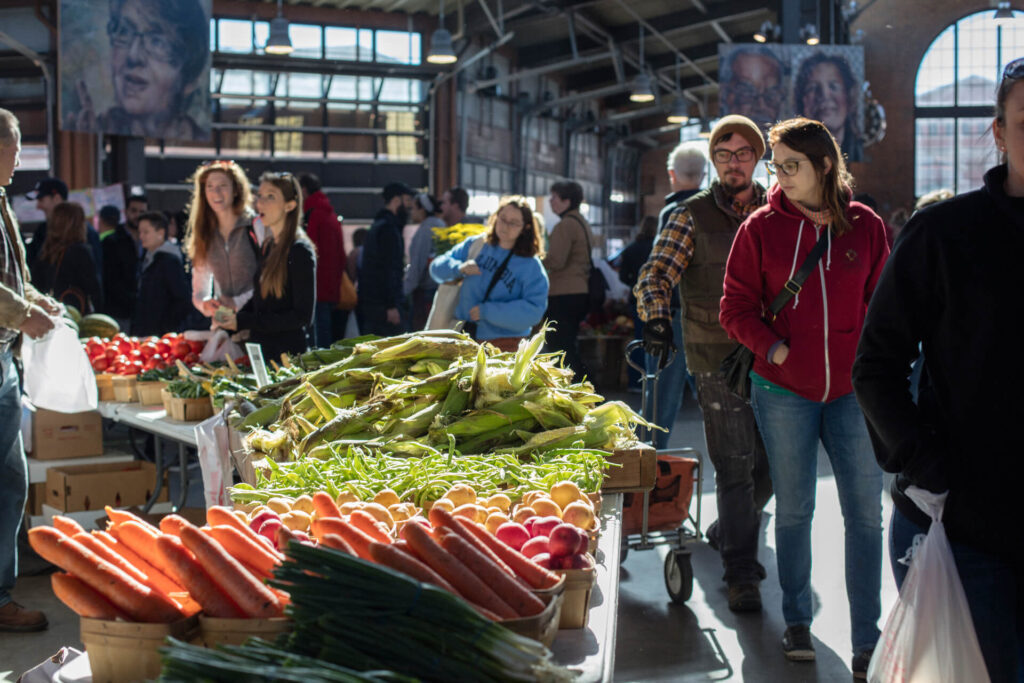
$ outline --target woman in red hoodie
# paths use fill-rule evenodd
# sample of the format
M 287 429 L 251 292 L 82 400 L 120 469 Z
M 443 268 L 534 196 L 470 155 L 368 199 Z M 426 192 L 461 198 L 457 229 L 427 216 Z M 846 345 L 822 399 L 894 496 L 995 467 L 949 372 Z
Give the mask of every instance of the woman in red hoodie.
M 775 526 L 778 570 L 783 596 L 783 613 L 787 626 L 782 645 L 787 658 L 798 662 L 815 659 L 809 629 L 813 614 L 811 584 L 811 524 L 814 507 L 818 442 L 824 443 L 835 477 L 845 523 L 846 579 L 851 615 L 854 676 L 864 677 L 879 633 L 882 540 L 881 521 L 882 473 L 875 461 L 865 422 L 852 390 L 851 369 L 868 302 L 888 254 L 883 221 L 863 204 L 851 201 L 850 179 L 836 141 L 822 123 L 800 118 L 777 123 L 768 134 L 773 157 L 769 169 L 779 177 L 768 193 L 768 204 L 749 216 L 737 233 L 727 262 L 720 320 L 729 335 L 755 352 L 750 400 L 765 443 L 776 500 Z M 825 230 L 826 249 L 800 290 L 772 321 L 764 318 L 773 300 L 812 250 Z

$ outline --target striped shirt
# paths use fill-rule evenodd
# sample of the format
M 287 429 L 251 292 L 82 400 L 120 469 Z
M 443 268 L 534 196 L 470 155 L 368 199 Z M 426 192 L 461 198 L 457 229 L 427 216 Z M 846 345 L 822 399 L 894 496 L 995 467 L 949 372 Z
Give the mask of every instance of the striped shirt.
M 679 283 L 693 256 L 693 217 L 686 205 L 680 204 L 668 217 L 657 238 L 646 264 L 641 268 L 638 281 L 634 288 L 640 318 L 645 321 L 657 318 L 671 318 L 670 304 L 672 291 Z M 713 195 L 718 208 L 741 221 L 766 202 L 766 190 L 759 183 L 754 183 L 754 196 L 751 202 L 745 203 L 726 193 L 717 179 L 711 186 Z

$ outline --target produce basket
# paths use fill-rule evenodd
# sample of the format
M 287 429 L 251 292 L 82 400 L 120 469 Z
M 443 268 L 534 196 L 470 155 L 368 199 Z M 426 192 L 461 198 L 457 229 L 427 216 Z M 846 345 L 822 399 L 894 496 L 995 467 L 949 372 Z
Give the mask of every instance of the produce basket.
M 610 492 L 651 489 L 654 485 L 657 473 L 656 450 L 650 446 L 642 443 L 637 443 L 630 447 L 616 449 L 608 459 L 613 463 L 617 463 L 622 466 L 608 468 L 602 488 L 602 492 Z
M 137 388 L 140 402 L 142 406 L 161 405 L 163 401 L 161 394 L 162 391 L 170 382 L 158 380 L 159 381 L 153 381 L 137 382 Z
M 101 373 L 95 375 L 98 392 L 98 400 L 103 401 L 111 401 L 115 400 L 113 381 L 114 375 L 109 373 Z
M 138 402 L 139 398 L 137 378 L 133 375 L 115 375 L 112 379 L 114 399 L 119 402 L 129 403 Z
M 580 629 L 586 626 L 589 614 L 589 604 L 593 586 L 595 582 L 595 568 L 585 569 L 561 570 L 555 572 L 565 577 L 564 602 L 562 606 L 558 629 Z
M 546 605 L 545 609 L 535 616 L 509 620 L 498 622 L 503 626 L 520 635 L 534 639 L 548 647 L 552 644 L 560 626 L 560 621 L 563 608 L 565 581 L 561 581 L 553 587 L 544 591 L 533 591 Z
M 168 417 L 175 420 L 187 422 L 200 421 L 212 416 L 213 410 L 210 400 L 206 397 L 195 399 L 186 399 L 173 396 L 165 387 L 161 392 L 164 407 L 167 412 Z
M 205 647 L 212 648 L 218 645 L 242 645 L 249 637 L 259 637 L 268 641 L 273 641 L 279 634 L 291 631 L 292 621 L 285 617 L 280 617 L 260 619 L 256 618 L 218 618 L 210 617 L 200 614 L 199 619 L 199 636 L 202 643 Z
M 164 640 L 168 635 L 183 641 L 192 641 L 197 633 L 198 619 L 194 616 L 174 623 L 141 623 L 80 618 L 80 636 L 88 654 L 94 683 L 125 683 L 158 678 L 162 667 L 161 656 L 158 649 L 164 646 Z

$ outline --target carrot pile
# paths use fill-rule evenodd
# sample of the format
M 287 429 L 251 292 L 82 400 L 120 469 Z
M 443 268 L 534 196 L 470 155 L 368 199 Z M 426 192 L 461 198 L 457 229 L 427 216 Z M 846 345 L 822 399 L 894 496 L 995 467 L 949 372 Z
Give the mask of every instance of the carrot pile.
M 178 515 L 168 515 L 156 527 L 132 513 L 106 507 L 109 522 L 106 530 L 88 533 L 72 519 L 55 515 L 52 527 L 35 527 L 28 532 L 31 546 L 41 557 L 64 570 L 52 576 L 53 591 L 69 608 L 84 617 L 154 623 L 176 621 L 201 611 L 210 617 L 255 618 L 281 616 L 289 596 L 265 583 L 284 556 L 264 541 L 227 508 L 210 508 L 206 526 L 199 528 Z

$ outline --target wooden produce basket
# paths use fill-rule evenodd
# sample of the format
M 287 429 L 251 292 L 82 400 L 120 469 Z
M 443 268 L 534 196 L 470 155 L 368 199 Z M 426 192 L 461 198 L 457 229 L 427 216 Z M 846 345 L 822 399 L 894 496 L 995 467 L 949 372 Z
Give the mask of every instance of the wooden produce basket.
M 161 393 L 163 389 L 167 387 L 169 382 L 161 380 L 155 381 L 141 381 L 137 382 L 137 388 L 140 404 L 144 406 L 157 405 L 161 405 L 163 401 Z
M 606 471 L 602 492 L 649 490 L 654 487 L 657 474 L 656 450 L 647 444 L 637 443 L 630 447 L 616 449 L 608 459 L 611 463 L 616 463 L 622 466 L 612 466 Z
M 103 401 L 114 401 L 115 397 L 113 385 L 113 381 L 114 375 L 110 373 L 101 373 L 95 375 L 98 392 L 98 400 Z
M 518 634 L 534 639 L 548 647 L 552 644 L 559 629 L 564 597 L 565 581 L 561 581 L 550 589 L 534 592 L 546 605 L 545 609 L 538 615 L 509 620 L 499 621 L 501 625 Z
M 88 653 L 93 683 L 128 683 L 136 681 L 155 679 L 160 675 L 162 664 L 159 649 L 165 645 L 164 640 L 168 635 L 188 643 L 196 637 L 199 620 L 194 616 L 172 623 L 140 623 L 94 619 L 80 617 L 80 637 Z
M 589 605 L 596 574 L 594 568 L 588 569 L 558 570 L 556 572 L 565 578 L 564 601 L 560 616 L 559 629 L 578 629 L 583 628 L 587 625 L 589 613 Z
M 165 388 L 161 392 L 164 407 L 169 418 L 176 420 L 186 422 L 200 421 L 213 416 L 213 411 L 211 403 L 207 397 L 195 399 L 187 399 L 175 397 Z
M 112 382 L 115 401 L 129 403 L 139 402 L 139 398 L 137 377 L 133 375 L 115 375 Z
M 286 617 L 264 618 L 218 618 L 210 617 L 199 614 L 199 637 L 204 647 L 213 648 L 219 645 L 242 645 L 249 637 L 258 637 L 271 642 L 280 634 L 290 631 L 292 627 L 292 621 Z

